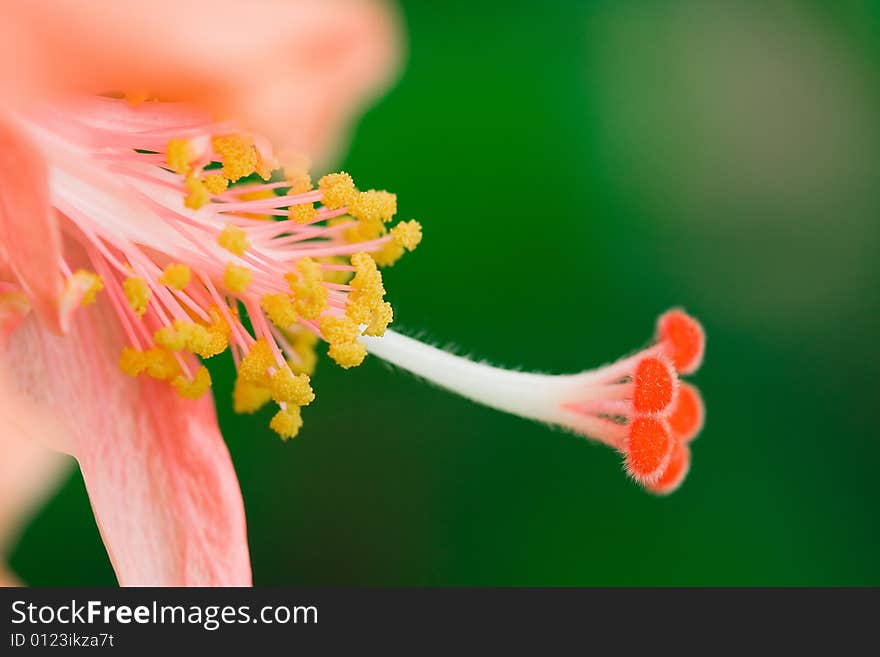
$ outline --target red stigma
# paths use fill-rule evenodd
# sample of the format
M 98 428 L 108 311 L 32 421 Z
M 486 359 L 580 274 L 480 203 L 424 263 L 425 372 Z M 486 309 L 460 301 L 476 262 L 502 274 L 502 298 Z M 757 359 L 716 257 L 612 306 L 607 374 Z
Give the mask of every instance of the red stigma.
M 652 484 L 646 484 L 646 488 L 655 494 L 664 495 L 672 494 L 678 488 L 687 476 L 689 470 L 691 457 L 689 448 L 685 444 L 680 441 L 675 441 L 672 453 L 667 466 L 657 481 Z
M 701 325 L 696 320 L 680 310 L 670 310 L 660 317 L 657 324 L 658 341 L 664 346 L 664 350 L 673 363 L 677 371 L 686 374 L 692 373 L 698 369 L 702 361 L 705 344 L 705 334 Z
M 646 357 L 636 365 L 633 375 L 634 390 L 633 395 L 633 406 L 638 413 L 659 413 L 667 409 L 674 402 L 678 379 L 672 366 L 664 359 L 653 357 Z
M 639 483 L 648 484 L 657 481 L 664 472 L 669 462 L 673 446 L 673 440 L 667 424 L 660 419 L 648 416 L 639 416 L 632 421 L 625 447 L 627 472 Z
M 705 413 L 705 408 L 700 394 L 697 388 L 689 384 L 682 382 L 679 388 L 677 397 L 668 418 L 669 425 L 676 437 L 681 441 L 688 442 L 694 439 L 702 429 Z

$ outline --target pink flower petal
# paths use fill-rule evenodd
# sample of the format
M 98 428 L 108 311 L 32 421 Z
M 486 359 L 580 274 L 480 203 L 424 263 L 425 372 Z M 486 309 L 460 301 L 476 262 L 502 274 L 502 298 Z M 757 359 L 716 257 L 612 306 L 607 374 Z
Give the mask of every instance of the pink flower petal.
M 244 122 L 247 127 L 275 139 L 276 145 L 303 149 L 318 157 L 355 109 L 388 82 L 398 60 L 397 23 L 385 5 L 363 0 L 158 0 L 143 2 L 129 0 L 101 3 L 85 0 L 32 0 L 6 5 L 0 25 L 0 90 L 5 98 L 24 98 L 50 90 L 101 93 L 110 91 L 147 92 L 166 98 L 199 101 L 222 115 Z
M 5 428 L 75 456 L 80 464 L 98 525 L 120 582 L 124 585 L 250 585 L 251 579 L 243 504 L 231 460 L 218 428 L 210 395 L 197 402 L 180 399 L 170 386 L 149 380 L 132 380 L 121 373 L 115 364 L 123 342 L 105 298 L 95 306 L 76 311 L 69 335 L 61 338 L 48 333 L 30 317 L 10 336 L 8 348 L 0 357 L 0 422 Z
M 54 212 L 49 203 L 46 167 L 41 155 L 14 124 L 0 116 L 0 259 L 16 278 L 36 311 L 49 329 L 61 333 L 63 328 L 58 303 L 63 285 L 60 269 L 61 255 L 60 233 Z

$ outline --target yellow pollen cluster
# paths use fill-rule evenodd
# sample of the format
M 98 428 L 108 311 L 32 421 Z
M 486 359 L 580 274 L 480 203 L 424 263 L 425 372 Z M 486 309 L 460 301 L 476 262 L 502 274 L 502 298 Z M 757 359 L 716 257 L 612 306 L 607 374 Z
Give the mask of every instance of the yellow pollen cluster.
M 327 306 L 328 290 L 323 284 L 323 278 L 320 264 L 309 257 L 298 260 L 296 267 L 298 274 L 291 272 L 284 275 L 293 294 L 294 308 L 304 319 L 316 319 Z
M 406 222 L 400 222 L 390 230 L 393 241 L 409 251 L 413 251 L 421 241 L 422 237 L 422 229 L 420 223 L 414 220 Z
M 67 283 L 69 289 L 76 289 L 82 295 L 80 299 L 80 304 L 86 306 L 94 304 L 96 300 L 97 293 L 103 290 L 104 286 L 102 278 L 96 274 L 87 270 L 79 269 L 73 273 Z
M 371 222 L 359 221 L 351 222 L 345 218 L 340 218 L 340 222 L 350 223 L 343 234 L 347 242 L 356 243 L 370 241 L 378 238 L 382 236 L 386 233 L 386 227 L 380 222 Z
M 279 403 L 292 404 L 298 406 L 305 406 L 312 402 L 315 396 L 310 384 L 309 376 L 305 374 L 294 374 L 286 367 L 277 370 L 271 377 L 271 391 L 273 400 Z
M 188 208 L 195 210 L 200 209 L 210 201 L 210 194 L 204 183 L 194 175 L 188 175 L 184 182 L 186 188 L 188 192 L 184 199 L 184 205 Z
M 223 175 L 229 182 L 234 182 L 255 172 L 258 164 L 258 156 L 256 150 L 250 140 L 240 135 L 234 134 L 216 136 L 212 138 L 212 149 L 221 157 L 223 164 Z
M 195 156 L 190 142 L 186 139 L 179 139 L 175 138 L 169 140 L 166 147 L 166 158 L 169 168 L 175 172 L 181 174 L 189 174 L 191 167 L 191 163 Z
M 367 325 L 363 332 L 366 335 L 377 337 L 383 336 L 388 326 L 393 320 L 393 308 L 389 302 L 384 301 L 374 307 L 370 321 Z
M 238 372 L 238 376 L 244 381 L 250 384 L 268 388 L 270 384 L 268 372 L 269 368 L 277 366 L 270 347 L 264 338 L 260 338 L 252 345 L 250 350 L 242 359 L 239 365 Z
M 211 387 L 211 377 L 206 367 L 200 366 L 191 380 L 182 374 L 177 375 L 171 380 L 171 384 L 178 392 L 182 397 L 193 400 L 198 399 Z
M 161 380 L 169 380 L 181 373 L 179 364 L 171 353 L 161 347 L 154 347 L 142 352 L 131 347 L 125 347 L 122 352 L 119 364 L 122 371 L 133 377 L 145 372 L 153 378 Z
M 296 223 L 302 225 L 308 224 L 315 220 L 317 216 L 317 211 L 313 203 L 301 203 L 301 204 L 290 206 L 289 213 L 290 219 Z
M 295 406 L 280 410 L 275 414 L 270 422 L 270 428 L 276 432 L 284 440 L 292 439 L 297 435 L 302 425 L 302 421 L 301 412 L 299 407 Z
M 186 350 L 203 358 L 209 358 L 223 352 L 228 346 L 229 328 L 217 310 L 211 309 L 212 323 L 208 325 L 180 320 L 175 320 L 171 326 L 166 326 L 158 329 L 154 335 L 155 343 L 172 351 Z
M 253 278 L 253 274 L 249 268 L 229 263 L 226 268 L 224 274 L 224 286 L 231 292 L 235 294 L 241 294 L 246 290 Z
M 208 371 L 204 366 L 200 366 L 196 371 L 192 379 L 184 375 L 178 362 L 170 352 L 160 347 L 154 347 L 142 352 L 131 347 L 125 347 L 120 357 L 119 365 L 121 370 L 132 377 L 136 377 L 142 373 L 159 380 L 168 381 L 178 392 L 181 396 L 190 399 L 198 399 L 211 387 L 211 378 Z
M 370 190 L 358 193 L 349 207 L 349 213 L 357 219 L 370 223 L 386 223 L 392 219 L 397 210 L 397 202 L 396 195 L 386 191 Z
M 131 309 L 140 317 L 144 315 L 146 311 L 148 303 L 151 297 L 151 292 L 145 280 L 139 277 L 128 277 L 123 283 L 123 292 Z
M 230 252 L 241 257 L 251 246 L 245 230 L 239 227 L 232 225 L 227 225 L 219 234 L 217 238 L 218 245 Z
M 363 344 L 357 341 L 359 330 L 357 323 L 349 317 L 344 316 L 340 317 L 325 315 L 321 320 L 321 331 L 325 340 L 330 344 L 328 355 L 340 366 L 347 369 L 361 364 L 366 356 L 366 350 Z
M 350 204 L 356 199 L 358 192 L 350 175 L 344 172 L 324 175 L 318 182 L 319 189 L 323 191 L 323 205 L 329 209 L 337 209 Z
M 305 373 L 295 373 L 285 365 L 279 367 L 269 344 L 264 338 L 259 338 L 239 363 L 238 375 L 233 392 L 233 402 L 236 412 L 253 413 L 264 405 L 270 398 L 282 406 L 270 423 L 270 427 L 284 439 L 294 438 L 302 425 L 300 407 L 307 405 L 313 401 L 315 396 L 310 384 L 309 376 Z
M 298 318 L 297 313 L 289 296 L 283 293 L 264 295 L 261 300 L 261 306 L 269 319 L 278 327 L 284 329 L 288 328 L 296 322 Z
M 213 195 L 219 195 L 226 191 L 228 187 L 228 180 L 220 174 L 212 173 L 205 176 L 203 180 L 204 185 L 208 192 Z
M 421 226 L 417 221 L 411 220 L 407 222 L 399 222 L 390 232 L 392 239 L 384 244 L 382 248 L 373 254 L 374 259 L 379 266 L 389 266 L 394 264 L 405 252 L 414 250 L 422 239 Z
M 346 305 L 346 315 L 359 324 L 367 324 L 366 334 L 378 336 L 382 335 L 392 317 L 391 306 L 384 301 L 385 291 L 381 276 L 372 257 L 366 253 L 361 252 L 351 256 L 351 262 L 357 271 L 350 283 L 351 290 L 349 293 Z
M 178 263 L 173 263 L 166 266 L 158 280 L 160 284 L 179 290 L 183 290 L 189 283 L 191 279 L 191 270 L 187 265 Z
M 250 383 L 237 376 L 233 390 L 233 408 L 236 413 L 254 413 L 265 405 L 271 398 L 271 391 L 267 388 Z

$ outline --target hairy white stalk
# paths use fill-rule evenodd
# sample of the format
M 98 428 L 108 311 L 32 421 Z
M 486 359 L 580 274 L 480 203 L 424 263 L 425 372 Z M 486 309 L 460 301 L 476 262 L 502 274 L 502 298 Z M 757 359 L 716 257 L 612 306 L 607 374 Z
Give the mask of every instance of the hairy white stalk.
M 531 373 L 507 370 L 459 356 L 387 329 L 384 336 L 379 338 L 365 337 L 360 338 L 370 353 L 394 365 L 480 404 L 522 417 L 568 426 L 572 424 L 571 415 L 562 409 L 561 405 L 580 389 L 585 391 L 581 375 L 563 376 Z

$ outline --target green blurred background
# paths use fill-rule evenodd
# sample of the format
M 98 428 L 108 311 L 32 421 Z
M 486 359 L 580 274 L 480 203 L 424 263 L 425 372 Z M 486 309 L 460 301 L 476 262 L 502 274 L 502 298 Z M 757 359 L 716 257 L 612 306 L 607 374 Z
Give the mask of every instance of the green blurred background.
M 398 326 L 497 363 L 567 373 L 606 362 L 646 342 L 659 312 L 680 304 L 703 320 L 709 336 L 707 359 L 697 378 L 709 411 L 686 485 L 668 500 L 651 497 L 624 477 L 617 454 L 581 439 L 477 406 L 371 360 L 348 373 L 323 360 L 313 381 L 319 399 L 305 411 L 305 431 L 284 445 L 267 428 L 269 416 L 237 417 L 230 410 L 231 361 L 213 365 L 221 422 L 238 472 L 247 510 L 255 583 L 263 585 L 880 585 L 880 442 L 876 430 L 880 313 L 880 10 L 867 2 L 501 2 L 402 2 L 409 38 L 409 59 L 402 80 L 361 122 L 344 165 L 363 187 L 388 187 L 399 194 L 402 218 L 418 217 L 426 228 L 423 245 L 385 274 Z M 81 478 L 76 473 L 28 528 L 10 562 L 26 582 L 38 585 L 114 584 L 115 580 L 95 527 Z

